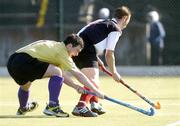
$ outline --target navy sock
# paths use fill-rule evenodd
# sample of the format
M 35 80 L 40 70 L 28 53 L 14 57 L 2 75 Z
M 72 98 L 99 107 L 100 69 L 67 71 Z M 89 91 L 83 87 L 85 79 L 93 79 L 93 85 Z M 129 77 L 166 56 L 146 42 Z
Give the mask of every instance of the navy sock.
M 25 108 L 27 104 L 29 96 L 29 91 L 23 91 L 25 90 L 21 89 L 21 86 L 18 91 L 18 96 L 20 107 L 21 108 Z
M 58 106 L 59 104 L 59 100 L 58 100 L 60 93 L 62 85 L 64 79 L 62 77 L 56 76 L 52 76 L 49 81 L 48 90 L 49 88 L 49 105 L 52 106 Z

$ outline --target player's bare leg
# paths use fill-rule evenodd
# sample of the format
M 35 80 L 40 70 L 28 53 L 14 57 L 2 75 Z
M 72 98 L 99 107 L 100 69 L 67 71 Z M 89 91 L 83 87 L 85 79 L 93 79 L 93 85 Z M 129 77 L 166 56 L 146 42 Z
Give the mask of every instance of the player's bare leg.
M 105 110 L 103 108 L 101 103 L 99 103 L 99 98 L 97 96 L 93 96 L 91 97 L 90 97 L 89 101 L 91 105 L 91 111 L 97 113 L 99 115 L 104 114 L 105 112 Z M 89 76 L 86 76 L 95 84 L 97 85 L 95 85 L 98 89 L 100 85 L 99 76 L 99 69 L 95 68 L 90 68 L 90 70 L 88 69 L 89 70 L 84 70 L 83 73 L 84 73 Z
M 73 115 L 80 116 L 92 117 L 96 117 L 97 115 L 97 111 L 94 112 L 90 110 L 87 106 L 87 104 L 91 101 L 91 105 L 92 103 L 91 107 L 96 107 L 98 103 L 98 97 L 90 95 L 91 94 L 82 94 L 78 103 L 74 109 L 72 113 Z M 99 87 L 99 72 L 97 68 L 84 68 L 80 70 L 94 83 L 95 84 L 97 85 L 95 85 L 98 89 Z M 87 90 L 90 90 L 86 87 L 83 87 Z M 85 109 L 86 107 L 86 111 L 82 109 Z M 93 105 L 96 104 L 96 106 Z M 99 108 L 98 106 L 97 110 Z M 95 108 L 92 109 L 95 110 Z M 91 98 L 92 100 L 90 100 Z

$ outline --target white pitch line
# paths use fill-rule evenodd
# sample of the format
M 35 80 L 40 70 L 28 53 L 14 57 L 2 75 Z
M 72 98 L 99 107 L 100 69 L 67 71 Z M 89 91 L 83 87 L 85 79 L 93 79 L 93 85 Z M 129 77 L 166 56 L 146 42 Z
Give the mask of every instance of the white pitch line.
M 167 125 L 168 126 L 180 126 L 180 120 L 177 121 Z

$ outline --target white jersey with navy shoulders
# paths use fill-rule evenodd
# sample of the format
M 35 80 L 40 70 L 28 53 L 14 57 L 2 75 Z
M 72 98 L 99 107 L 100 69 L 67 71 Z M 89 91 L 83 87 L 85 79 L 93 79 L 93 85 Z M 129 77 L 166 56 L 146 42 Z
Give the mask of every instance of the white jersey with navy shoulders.
M 81 29 L 78 33 L 79 36 L 83 39 L 85 44 L 85 48 L 89 48 L 87 47 L 90 46 L 94 45 L 98 53 L 101 53 L 105 50 L 103 49 L 114 50 L 117 43 L 122 33 L 121 29 L 119 29 L 117 25 L 117 21 L 113 18 L 111 21 L 110 19 L 106 20 L 100 19 L 93 22 L 87 25 Z

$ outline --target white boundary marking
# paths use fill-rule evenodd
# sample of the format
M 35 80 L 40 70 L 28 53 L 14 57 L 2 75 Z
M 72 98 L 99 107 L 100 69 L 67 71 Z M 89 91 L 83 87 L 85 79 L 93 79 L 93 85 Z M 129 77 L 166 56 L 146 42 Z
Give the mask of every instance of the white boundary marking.
M 180 120 L 177 121 L 167 125 L 168 126 L 180 126 Z

